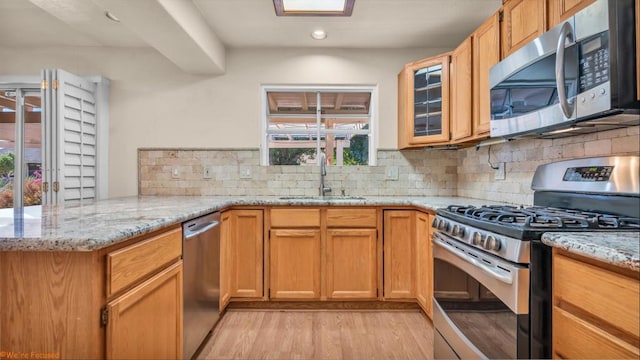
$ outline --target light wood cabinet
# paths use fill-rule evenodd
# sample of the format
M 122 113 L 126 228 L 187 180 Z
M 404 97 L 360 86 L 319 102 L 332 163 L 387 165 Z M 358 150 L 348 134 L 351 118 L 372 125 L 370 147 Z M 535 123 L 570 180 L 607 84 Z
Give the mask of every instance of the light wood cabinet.
M 546 0 L 509 0 L 503 6 L 503 17 L 501 33 L 502 41 L 502 58 L 506 57 L 529 42 L 541 35 L 546 31 Z
M 416 261 L 417 272 L 416 277 L 416 297 L 419 304 L 427 315 L 431 318 L 433 317 L 432 303 L 433 291 L 433 264 L 432 253 L 431 230 L 431 224 L 433 220 L 433 216 L 420 212 L 416 211 L 416 238 L 417 242 Z
M 50 252 L 24 252 L 18 251 L 0 252 L 0 350 L 5 351 L 26 351 L 68 359 L 139 358 L 182 358 L 182 288 L 181 233 L 180 224 L 125 241 L 110 247 L 94 251 Z
M 553 248 L 553 335 L 552 348 L 554 358 L 640 358 L 640 299 L 640 273 L 619 268 Z
M 473 33 L 473 112 L 474 132 L 476 136 L 488 136 L 490 131 L 491 107 L 489 75 L 490 77 L 490 68 L 500 61 L 500 31 L 499 14 L 497 13 L 488 19 Z
M 401 149 L 448 142 L 450 138 L 449 99 L 449 68 L 450 58 L 448 53 L 407 64 L 398 75 L 398 145 Z
M 451 138 L 452 142 L 456 142 L 466 138 L 470 138 L 473 134 L 472 85 L 473 81 L 472 74 L 472 38 L 468 36 L 451 54 L 450 74 L 451 90 L 451 100 L 449 104 L 451 119 Z
M 230 296 L 240 298 L 262 298 L 263 292 L 263 210 L 245 209 L 235 209 L 229 211 L 231 216 L 230 220 L 230 229 L 229 238 L 226 242 L 230 256 L 227 265 L 229 269 L 230 280 L 229 284 Z
M 377 229 L 327 229 L 326 269 L 327 299 L 375 299 L 377 295 Z
M 232 218 L 230 210 L 221 214 L 221 220 L 220 231 L 221 235 L 220 242 L 220 295 L 219 308 L 220 312 L 225 310 L 230 301 L 231 295 L 231 258 L 232 258 L 230 242 L 232 241 Z
M 321 259 L 320 238 L 320 229 L 270 229 L 270 299 L 320 299 L 320 263 Z
M 415 212 L 411 210 L 386 210 L 384 213 L 384 236 L 383 240 L 384 244 L 384 299 L 411 299 L 415 298 L 416 241 Z
M 108 359 L 179 359 L 183 357 L 182 310 L 182 261 L 180 261 L 114 300 L 107 305 L 109 317 L 107 328 L 106 355 Z
M 550 29 L 554 27 L 575 14 L 577 12 L 581 10 L 595 2 L 597 0 L 548 0 L 548 4 L 547 8 L 548 12 L 548 24 L 547 29 Z

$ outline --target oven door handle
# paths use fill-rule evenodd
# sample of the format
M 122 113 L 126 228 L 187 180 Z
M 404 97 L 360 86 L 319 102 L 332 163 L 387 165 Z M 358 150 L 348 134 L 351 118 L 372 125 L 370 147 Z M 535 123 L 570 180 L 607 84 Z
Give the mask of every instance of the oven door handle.
M 442 239 L 440 234 L 436 232 L 433 235 L 433 242 L 447 250 L 461 259 L 483 270 L 488 275 L 497 280 L 507 284 L 512 284 L 513 280 L 512 276 L 507 275 L 498 273 L 494 271 L 494 269 L 471 257 L 462 250 L 455 247 L 447 243 Z

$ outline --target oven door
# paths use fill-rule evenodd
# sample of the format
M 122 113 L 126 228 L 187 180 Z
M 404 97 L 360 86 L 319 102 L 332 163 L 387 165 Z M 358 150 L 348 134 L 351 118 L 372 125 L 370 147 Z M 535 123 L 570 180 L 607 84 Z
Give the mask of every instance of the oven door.
M 449 237 L 440 231 L 433 234 L 434 278 L 434 358 L 451 358 L 454 353 L 459 358 L 491 358 L 529 358 L 529 268 L 525 265 L 514 264 L 483 252 Z

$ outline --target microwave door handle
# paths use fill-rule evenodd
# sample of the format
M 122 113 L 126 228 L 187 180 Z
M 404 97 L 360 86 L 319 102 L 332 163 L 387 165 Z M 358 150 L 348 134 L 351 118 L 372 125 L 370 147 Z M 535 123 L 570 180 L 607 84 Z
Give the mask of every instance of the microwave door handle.
M 568 102 L 567 96 L 564 84 L 565 84 L 564 67 L 565 61 L 565 43 L 567 39 L 573 42 L 573 30 L 569 22 L 565 22 L 561 27 L 556 52 L 556 61 L 555 68 L 556 84 L 558 93 L 558 97 L 561 108 L 566 118 L 571 118 L 574 110 L 574 106 Z

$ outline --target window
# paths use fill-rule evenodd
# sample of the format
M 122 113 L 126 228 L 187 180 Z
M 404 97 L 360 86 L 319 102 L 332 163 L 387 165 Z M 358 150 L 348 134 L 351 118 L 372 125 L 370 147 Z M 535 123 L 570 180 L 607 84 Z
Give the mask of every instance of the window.
M 344 166 L 353 165 L 375 165 L 376 154 L 374 142 L 374 113 L 376 97 L 376 87 L 357 87 L 353 86 L 331 87 L 307 87 L 263 86 L 263 137 L 261 151 L 261 164 L 266 165 L 315 165 L 320 151 L 326 155 L 328 165 Z

